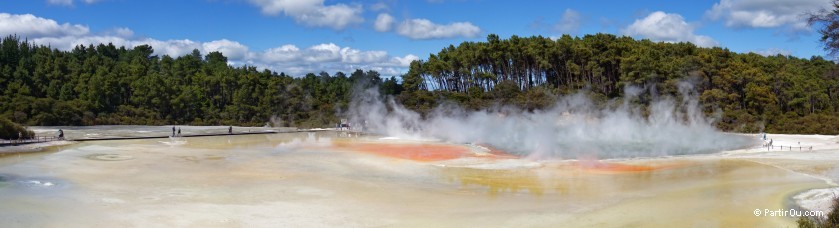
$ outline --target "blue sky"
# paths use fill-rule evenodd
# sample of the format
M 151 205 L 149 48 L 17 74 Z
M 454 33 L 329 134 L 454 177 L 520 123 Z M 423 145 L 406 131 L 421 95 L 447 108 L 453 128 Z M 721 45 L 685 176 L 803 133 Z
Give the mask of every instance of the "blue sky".
M 487 34 L 495 33 L 506 39 L 511 35 L 556 37 L 565 34 L 579 36 L 601 32 L 667 42 L 690 41 L 700 46 L 721 46 L 737 52 L 755 52 L 761 54 L 782 54 L 808 58 L 814 55 L 825 55 L 812 28 L 806 25 L 803 14 L 830 6 L 830 0 L 810 0 L 788 1 L 783 0 L 609 1 L 534 1 L 439 0 L 398 1 L 394 0 L 335 1 L 331 0 L 180 0 L 174 1 L 152 0 L 9 0 L 0 2 L 0 35 L 16 34 L 35 42 L 66 50 L 78 44 L 106 42 L 128 46 L 151 44 L 158 55 L 183 55 L 197 48 L 203 52 L 221 51 L 236 65 L 247 64 L 298 75 L 325 70 L 330 73 L 337 71 L 347 72 L 357 68 L 377 70 L 386 75 L 400 75 L 411 60 L 425 58 L 450 44 L 456 45 L 464 41 L 484 41 Z

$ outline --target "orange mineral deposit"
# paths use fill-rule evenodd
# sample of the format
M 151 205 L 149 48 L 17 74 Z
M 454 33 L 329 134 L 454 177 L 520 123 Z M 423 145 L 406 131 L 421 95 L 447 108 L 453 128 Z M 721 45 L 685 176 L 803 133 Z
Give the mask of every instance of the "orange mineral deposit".
M 382 156 L 401 159 L 405 159 L 423 162 L 428 162 L 448 160 L 469 157 L 509 158 L 514 156 L 495 149 L 488 154 L 482 154 L 474 153 L 471 148 L 464 145 L 441 144 L 429 143 L 385 143 L 371 142 L 357 143 L 339 142 L 334 144 L 336 149 L 340 149 L 366 153 Z

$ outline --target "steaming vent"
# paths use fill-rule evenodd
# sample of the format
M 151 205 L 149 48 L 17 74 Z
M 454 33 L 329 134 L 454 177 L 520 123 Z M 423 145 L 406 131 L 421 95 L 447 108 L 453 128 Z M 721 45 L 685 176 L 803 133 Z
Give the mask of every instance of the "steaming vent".
M 376 90 L 367 90 L 354 97 L 349 114 L 353 123 L 363 123 L 366 131 L 407 139 L 434 139 L 457 143 L 487 144 L 511 153 L 535 159 L 624 158 L 669 156 L 709 153 L 748 147 L 756 145 L 756 138 L 721 132 L 713 126 L 714 119 L 705 116 L 690 85 L 686 83 L 680 83 L 680 99 L 666 96 L 654 96 L 647 106 L 633 105 L 630 101 L 637 100 L 641 89 L 627 87 L 624 99 L 598 104 L 582 93 L 558 98 L 553 107 L 544 110 L 528 111 L 510 107 L 497 107 L 489 110 L 469 111 L 453 105 L 441 105 L 425 117 L 400 105 L 389 98 L 382 99 Z

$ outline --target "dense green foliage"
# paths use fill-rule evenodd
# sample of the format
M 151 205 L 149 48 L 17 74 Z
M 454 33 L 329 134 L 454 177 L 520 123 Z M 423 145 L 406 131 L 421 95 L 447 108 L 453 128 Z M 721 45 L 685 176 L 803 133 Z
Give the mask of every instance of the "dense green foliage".
M 422 110 L 423 96 L 429 95 L 425 90 L 435 91 L 470 108 L 479 109 L 494 105 L 495 100 L 529 109 L 539 109 L 551 104 L 551 98 L 560 95 L 586 91 L 597 100 L 608 100 L 622 97 L 625 86 L 636 86 L 647 89 L 638 103 L 646 104 L 656 95 L 682 96 L 679 90 L 681 82 L 691 82 L 706 113 L 710 116 L 721 114 L 716 124 L 723 130 L 754 132 L 764 129 L 769 132 L 838 134 L 839 128 L 839 75 L 833 62 L 817 57 L 806 59 L 779 55 L 766 57 L 752 53 L 740 54 L 721 48 L 700 48 L 690 43 L 662 43 L 604 34 L 597 34 L 581 37 L 563 36 L 555 40 L 542 37 L 521 38 L 516 36 L 503 40 L 494 35 L 489 35 L 486 42 L 464 42 L 457 46 L 450 46 L 431 56 L 425 61 L 414 62 L 403 79 L 406 92 L 415 94 L 402 96 L 401 101 L 411 107 Z
M 827 211 L 827 215 L 823 217 L 805 217 L 803 216 L 798 218 L 797 223 L 799 228 L 834 228 L 839 227 L 839 197 L 835 197 L 832 199 L 831 210 Z
M 332 76 L 324 72 L 296 78 L 267 70 L 259 71 L 254 67 L 232 67 L 227 64 L 227 58 L 216 51 L 203 56 L 196 49 L 192 54 L 173 58 L 169 56 L 154 56 L 152 47 L 143 45 L 128 49 L 109 44 L 78 46 L 70 51 L 58 51 L 45 46 L 34 46 L 12 35 L 3 39 L 0 45 L 0 116 L 26 125 L 63 125 L 130 124 L 263 125 L 269 121 L 284 126 L 329 126 L 338 122 L 336 115 L 347 109 L 351 89 L 354 84 L 381 85 L 383 94 L 393 94 L 401 91 L 395 77 L 383 81 L 377 72 L 357 70 L 348 76 L 339 72 Z
M 549 107 L 557 96 L 584 91 L 597 101 L 621 99 L 627 86 L 636 86 L 647 89 L 633 102 L 643 105 L 660 95 L 682 96 L 678 91 L 682 82 L 691 81 L 705 113 L 718 119 L 717 124 L 722 130 L 754 132 L 764 129 L 769 132 L 839 134 L 839 74 L 834 63 L 818 57 L 804 59 L 788 56 L 767 56 L 735 53 L 723 48 L 701 48 L 689 43 L 660 43 L 605 34 L 597 34 L 580 37 L 563 36 L 555 40 L 542 37 L 513 37 L 505 40 L 489 34 L 487 42 L 466 42 L 445 48 L 424 61 L 414 61 L 399 82 L 394 76 L 384 81 L 377 72 L 356 70 L 349 75 L 339 72 L 332 76 L 324 72 L 297 77 L 248 66 L 235 67 L 227 64 L 227 58 L 217 51 L 203 55 L 196 50 L 192 54 L 176 57 L 152 55 L 152 47 L 145 45 L 129 48 L 103 44 L 77 47 L 69 51 L 59 51 L 46 46 L 35 46 L 12 35 L 0 41 L 0 116 L 15 122 L 30 125 L 163 124 L 230 125 L 263 125 L 269 122 L 283 126 L 313 127 L 332 126 L 348 109 L 354 88 L 361 86 L 378 86 L 383 95 L 394 95 L 398 103 L 425 114 L 443 101 L 454 102 L 468 109 L 477 110 L 499 105 L 510 105 L 532 110 Z
M 16 139 L 25 138 L 23 139 L 29 138 L 35 136 L 34 132 L 30 130 L 25 129 L 24 127 L 19 125 L 12 122 L 7 119 L 0 117 L 0 139 Z

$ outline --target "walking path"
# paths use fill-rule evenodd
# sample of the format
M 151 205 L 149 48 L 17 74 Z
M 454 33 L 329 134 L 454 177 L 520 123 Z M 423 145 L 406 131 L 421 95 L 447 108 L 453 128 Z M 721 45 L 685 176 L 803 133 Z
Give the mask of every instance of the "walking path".
M 88 141 L 123 140 L 142 139 L 147 139 L 168 138 L 172 136 L 168 135 L 164 135 L 162 136 L 159 135 L 155 136 L 144 136 L 122 137 L 85 138 L 75 139 L 59 139 L 58 137 L 46 136 L 40 136 L 33 139 L 13 140 L 0 140 L 0 146 L 11 146 L 56 141 L 75 141 L 79 142 Z M 290 133 L 323 131 L 318 129 L 305 129 L 307 130 L 284 131 L 269 131 L 247 132 L 221 133 L 179 135 L 178 137 L 202 137 L 221 136 L 244 135 L 267 134 Z

